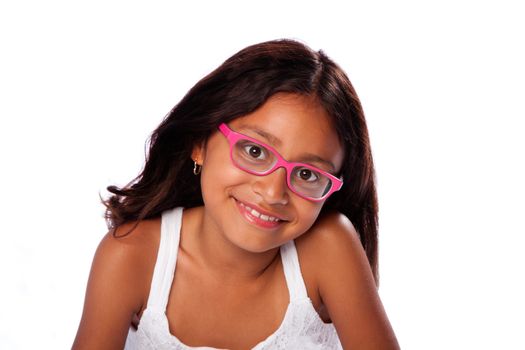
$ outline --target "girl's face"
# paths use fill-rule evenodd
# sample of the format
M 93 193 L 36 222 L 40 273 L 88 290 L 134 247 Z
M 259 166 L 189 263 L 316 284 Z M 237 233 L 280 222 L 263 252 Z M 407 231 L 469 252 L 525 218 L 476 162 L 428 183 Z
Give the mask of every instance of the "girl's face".
M 305 233 L 315 222 L 324 202 L 314 202 L 299 196 L 288 187 L 285 168 L 280 168 L 265 176 L 257 176 L 240 169 L 232 161 L 230 154 L 230 145 L 227 139 L 221 132 L 217 131 L 211 135 L 204 147 L 195 147 L 192 157 L 202 164 L 201 185 L 205 209 L 205 223 L 219 231 L 228 241 L 245 250 L 252 252 L 263 252 L 281 245 Z M 250 137 L 272 147 L 287 161 L 305 163 L 335 175 L 340 172 L 344 153 L 330 117 L 314 98 L 307 96 L 280 93 L 273 96 L 255 112 L 229 122 L 227 126 L 232 130 Z M 262 156 L 257 149 L 251 149 L 246 149 L 254 153 L 249 155 L 256 157 Z

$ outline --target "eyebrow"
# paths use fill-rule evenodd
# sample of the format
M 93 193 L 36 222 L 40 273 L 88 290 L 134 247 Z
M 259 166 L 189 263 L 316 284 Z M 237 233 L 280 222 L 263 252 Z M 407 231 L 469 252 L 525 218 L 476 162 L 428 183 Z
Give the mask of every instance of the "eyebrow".
M 318 163 L 322 163 L 329 167 L 331 171 L 331 172 L 335 172 L 335 167 L 333 163 L 318 156 L 313 154 L 308 153 L 303 157 L 302 158 L 302 162 L 307 163 L 317 162 Z
M 273 145 L 278 145 L 278 146 L 282 145 L 282 141 L 275 136 L 257 127 L 243 124 L 239 126 L 239 129 L 249 130 L 259 135 L 264 138 Z M 335 172 L 335 165 L 331 162 L 319 156 L 310 153 L 306 153 L 301 158 L 301 163 L 320 163 L 324 164 L 330 168 L 332 172 Z
M 240 128 L 242 129 L 249 130 L 261 136 L 266 139 L 269 143 L 280 146 L 281 144 L 282 146 L 282 142 L 280 139 L 273 135 L 263 130 L 253 126 L 245 125 L 241 125 Z

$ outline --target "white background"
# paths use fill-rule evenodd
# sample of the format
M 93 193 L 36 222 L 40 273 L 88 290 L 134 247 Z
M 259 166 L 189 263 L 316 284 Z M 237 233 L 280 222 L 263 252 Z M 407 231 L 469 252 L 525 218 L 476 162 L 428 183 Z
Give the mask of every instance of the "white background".
M 181 5 L 155 2 L 67 1 L 3 1 L 0 6 L 0 158 L 1 162 L 0 349 L 62 349 L 71 347 L 81 313 L 86 282 L 95 247 L 106 230 L 98 195 L 110 184 L 124 185 L 141 170 L 146 139 L 164 116 L 192 85 L 242 47 L 265 40 L 285 37 L 300 39 L 315 49 L 322 49 L 347 71 L 361 99 L 367 116 L 376 166 L 380 206 L 380 247 L 381 297 L 403 349 L 525 349 L 523 336 L 525 304 L 523 202 L 525 198 L 523 156 L 524 149 L 525 14 L 516 1 L 448 1 L 334 2 L 274 1 L 235 3 L 220 1 Z

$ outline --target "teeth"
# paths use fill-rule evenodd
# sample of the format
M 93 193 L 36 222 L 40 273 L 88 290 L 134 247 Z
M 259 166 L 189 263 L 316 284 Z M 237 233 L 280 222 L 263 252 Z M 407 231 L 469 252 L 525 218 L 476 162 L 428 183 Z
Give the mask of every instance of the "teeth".
M 255 217 L 259 218 L 265 221 L 275 222 L 280 220 L 279 219 L 275 217 L 262 214 L 254 209 L 247 206 L 240 202 L 240 205 L 245 208 L 248 212 Z

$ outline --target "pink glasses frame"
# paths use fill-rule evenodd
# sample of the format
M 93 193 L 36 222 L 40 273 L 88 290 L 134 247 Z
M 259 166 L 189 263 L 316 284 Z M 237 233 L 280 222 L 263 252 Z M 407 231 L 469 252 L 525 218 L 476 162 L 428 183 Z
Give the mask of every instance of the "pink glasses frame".
M 339 191 L 343 184 L 342 180 L 327 172 L 308 164 L 295 162 L 289 162 L 282 157 L 274 148 L 258 140 L 231 130 L 224 122 L 219 127 L 220 132 L 227 138 L 230 146 L 230 157 L 233 164 L 242 170 L 248 173 L 259 176 L 264 176 L 269 174 L 282 167 L 286 169 L 287 185 L 290 190 L 299 196 L 310 201 L 319 202 L 324 200 L 330 196 L 333 192 Z M 233 159 L 233 147 L 239 139 L 245 139 L 261 145 L 271 152 L 276 156 L 277 160 L 273 167 L 266 171 L 261 173 L 255 172 L 239 166 Z M 291 171 L 298 166 L 308 168 L 330 178 L 332 184 L 330 190 L 320 198 L 314 198 L 303 195 L 297 192 L 291 185 Z

